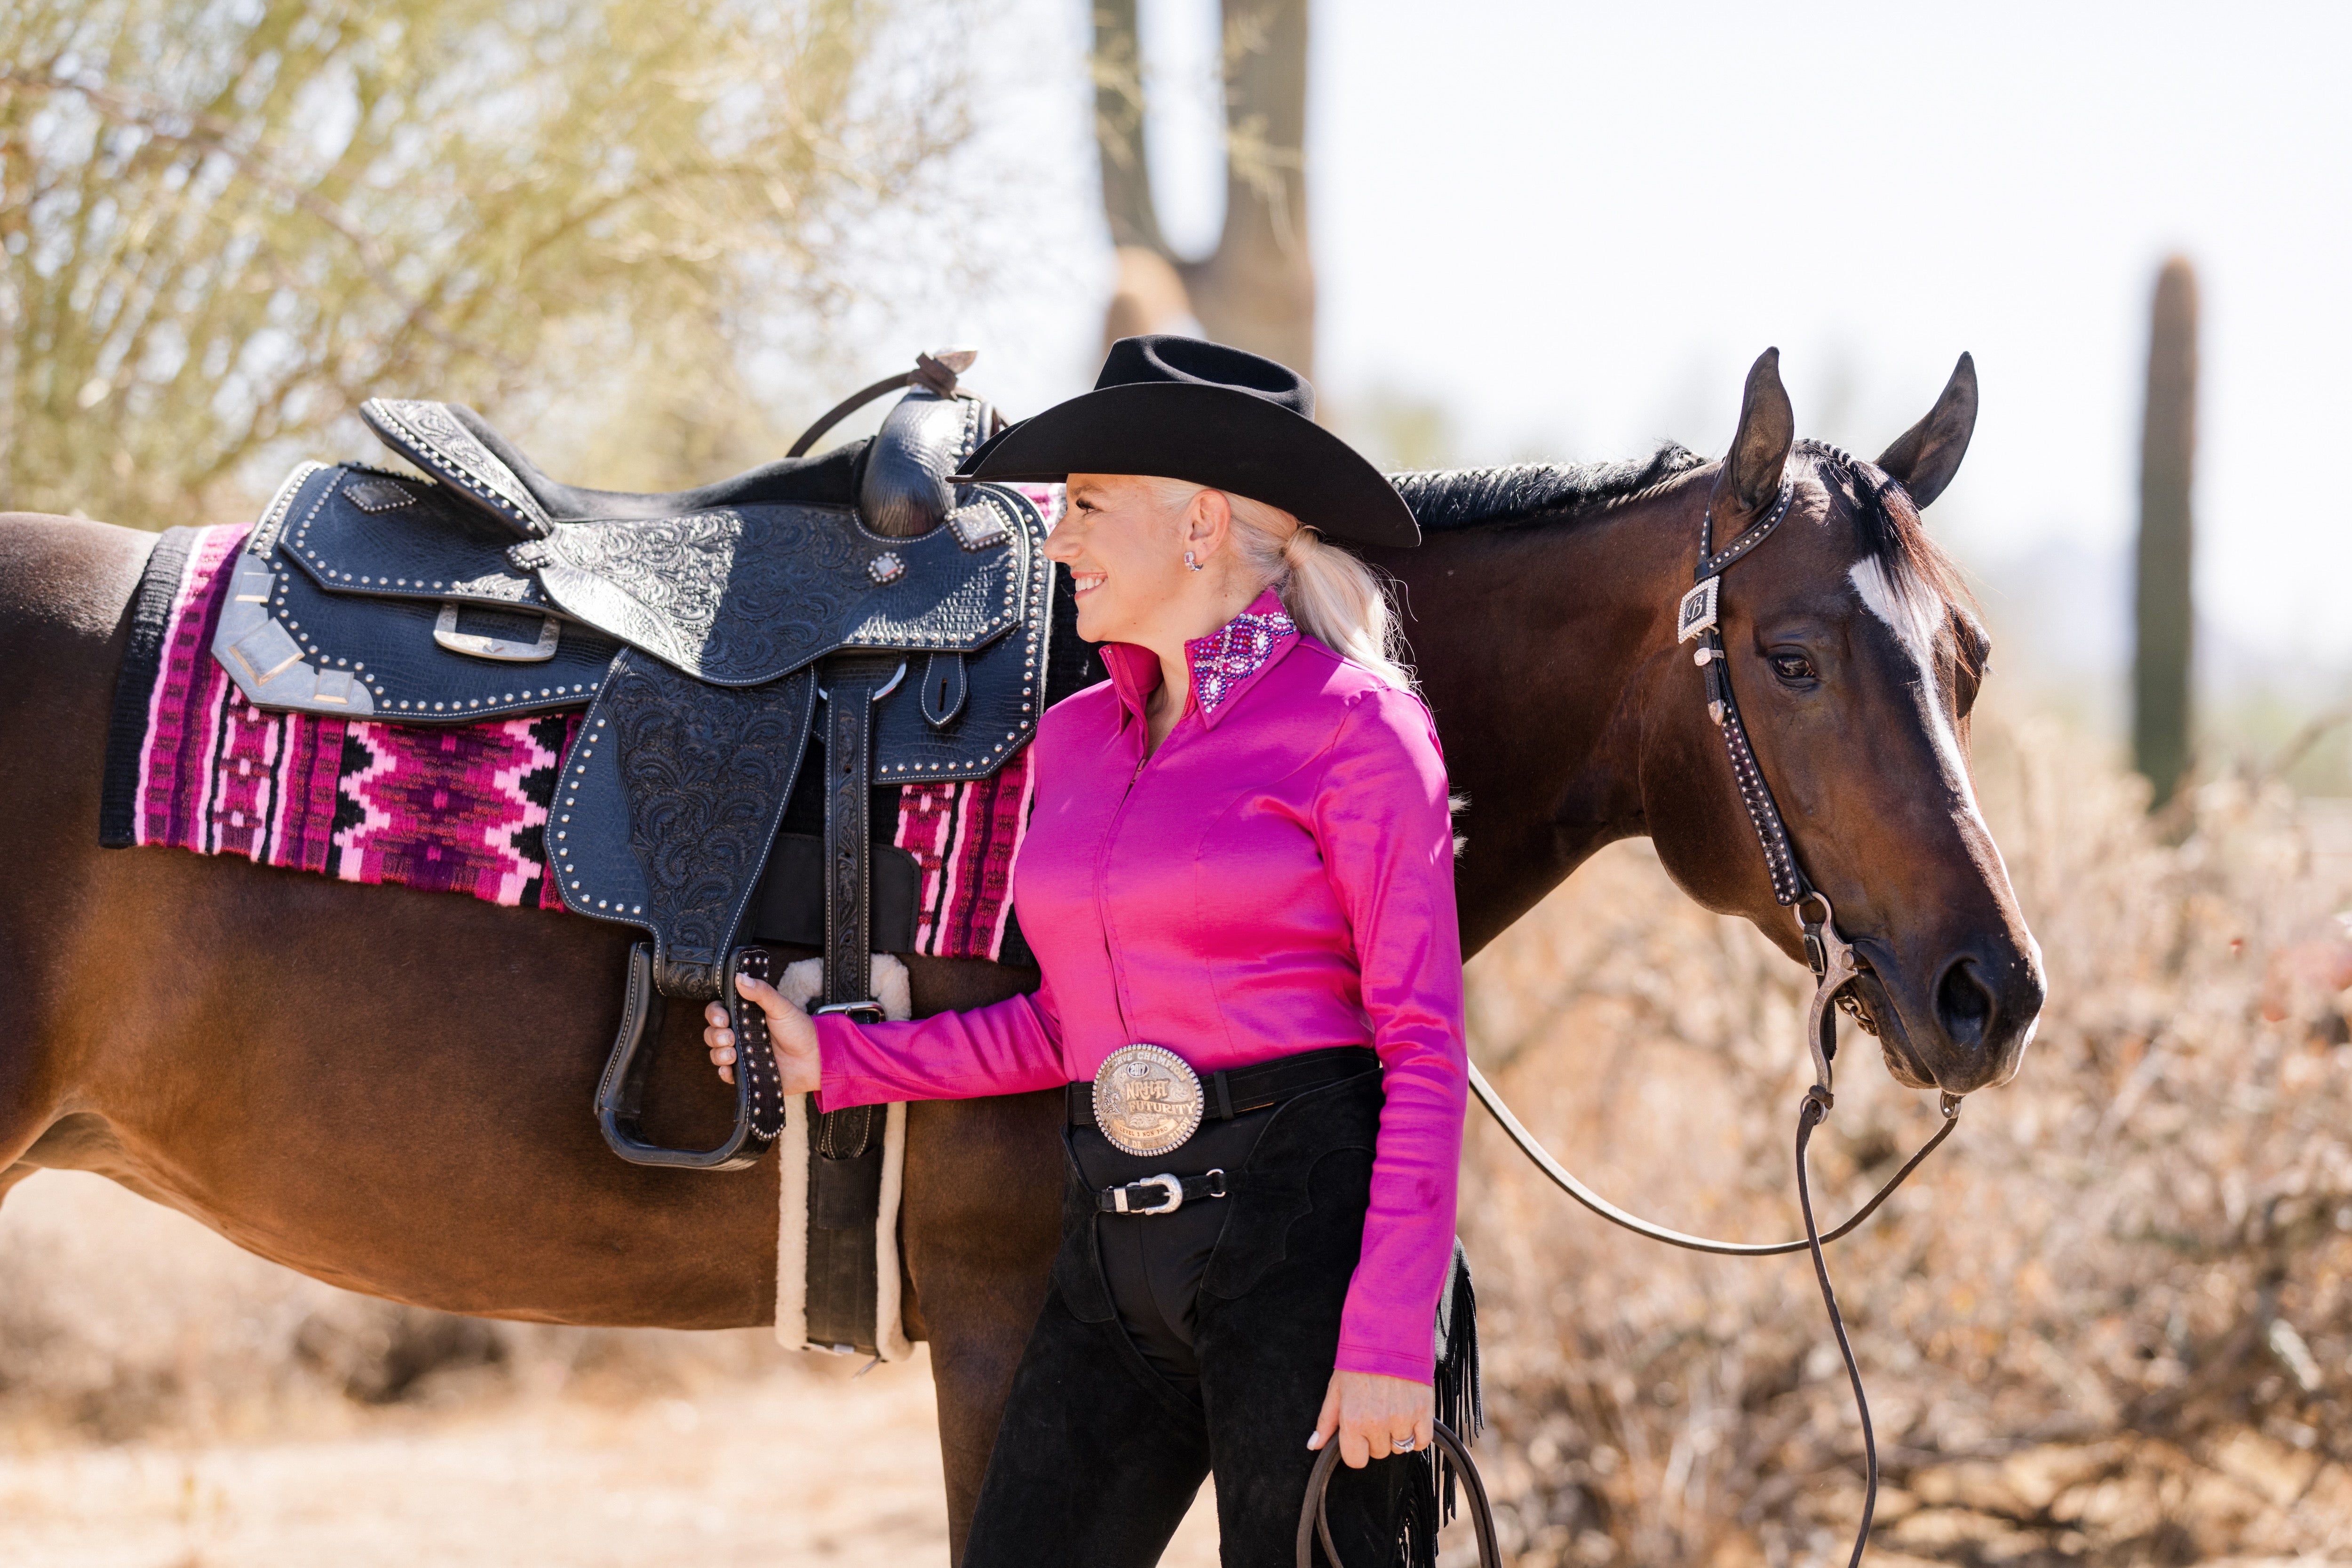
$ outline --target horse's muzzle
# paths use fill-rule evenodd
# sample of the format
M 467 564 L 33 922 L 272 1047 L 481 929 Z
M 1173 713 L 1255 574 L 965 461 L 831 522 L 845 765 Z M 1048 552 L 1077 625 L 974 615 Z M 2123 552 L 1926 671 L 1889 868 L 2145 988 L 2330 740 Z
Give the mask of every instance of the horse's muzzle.
M 2021 952 L 1979 952 L 1969 946 L 1949 954 L 1932 972 L 1932 983 L 1919 985 L 1908 969 L 1871 942 L 1867 968 L 1859 983 L 1864 1006 L 1878 1023 L 1882 1048 L 1890 1074 L 1906 1086 L 1964 1094 L 2005 1082 L 2017 1072 L 2044 1001 L 2045 985 L 2038 958 Z

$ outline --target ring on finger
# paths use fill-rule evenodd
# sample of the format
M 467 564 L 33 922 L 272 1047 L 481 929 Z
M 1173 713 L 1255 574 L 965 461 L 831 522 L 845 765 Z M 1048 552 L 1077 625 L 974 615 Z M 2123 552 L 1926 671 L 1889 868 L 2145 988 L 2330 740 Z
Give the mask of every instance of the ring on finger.
M 1391 1452 L 1402 1454 L 1413 1451 L 1416 1447 L 1416 1439 L 1411 1436 L 1391 1438 Z

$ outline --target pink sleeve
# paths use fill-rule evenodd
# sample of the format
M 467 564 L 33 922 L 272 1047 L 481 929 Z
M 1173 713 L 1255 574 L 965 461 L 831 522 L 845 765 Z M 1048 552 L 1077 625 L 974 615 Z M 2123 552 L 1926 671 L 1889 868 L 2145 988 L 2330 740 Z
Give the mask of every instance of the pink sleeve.
M 1433 724 L 1417 699 L 1386 689 L 1358 703 L 1335 741 L 1318 798 L 1317 837 L 1332 884 L 1351 927 L 1373 1046 L 1384 1067 L 1384 1098 L 1361 1254 L 1344 1306 L 1337 1367 L 1428 1383 L 1433 1380 L 1434 1311 L 1454 1249 L 1458 1171 L 1467 1091 L 1461 959 L 1454 883 L 1454 845 L 1447 782 Z
M 823 1069 L 818 1105 L 824 1110 L 903 1100 L 959 1099 L 1009 1094 L 1059 1086 L 1067 1080 L 1060 1047 L 1060 1023 L 1048 987 L 969 1011 L 944 1013 L 916 1020 L 861 1025 L 834 1015 L 815 1018 Z

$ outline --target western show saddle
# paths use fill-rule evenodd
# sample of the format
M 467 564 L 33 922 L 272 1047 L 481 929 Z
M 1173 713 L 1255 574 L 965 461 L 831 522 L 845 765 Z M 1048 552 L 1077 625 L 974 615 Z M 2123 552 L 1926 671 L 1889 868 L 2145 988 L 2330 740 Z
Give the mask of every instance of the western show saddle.
M 948 479 L 1001 420 L 956 382 L 972 354 L 919 355 L 917 371 L 877 384 L 834 409 L 782 460 L 700 489 L 658 496 L 581 489 L 549 479 L 469 407 L 424 400 L 370 399 L 361 416 L 423 478 L 357 465 L 302 464 L 286 479 L 238 558 L 213 652 L 256 707 L 407 724 L 453 724 L 584 706 L 551 805 L 544 859 L 570 911 L 635 926 L 621 1029 L 597 1095 L 597 1117 L 614 1152 L 637 1163 L 721 1171 L 751 1165 L 782 1131 L 785 1111 L 758 1013 L 735 996 L 735 972 L 767 973 L 767 942 L 823 948 L 823 1008 L 875 1018 L 868 954 L 913 950 L 918 868 L 890 840 L 898 786 L 989 777 L 1028 741 L 1049 701 L 1098 676 L 1062 578 L 1042 554 L 1046 519 L 1020 490 Z M 746 1039 L 732 1134 L 711 1150 L 668 1149 L 646 1138 L 638 1118 L 647 1053 L 666 997 L 726 1003 Z M 881 1169 L 880 1107 L 817 1116 L 811 1129 L 810 1210 L 845 1223 L 810 1234 L 811 1336 L 824 1339 L 821 1277 L 866 1267 Z M 874 437 L 803 458 L 817 436 L 862 401 L 908 386 Z M 871 1298 L 840 1303 L 845 1342 L 871 1339 Z M 844 1249 L 839 1271 L 817 1255 L 828 1235 Z

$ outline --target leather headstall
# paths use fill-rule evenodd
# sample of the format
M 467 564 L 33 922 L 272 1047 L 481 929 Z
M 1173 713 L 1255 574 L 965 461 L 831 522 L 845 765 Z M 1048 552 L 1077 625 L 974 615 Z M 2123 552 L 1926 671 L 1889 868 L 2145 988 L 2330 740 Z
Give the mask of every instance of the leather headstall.
M 1795 906 L 1812 889 L 1797 862 L 1783 820 L 1761 772 L 1741 719 L 1729 678 L 1720 621 L 1722 578 L 1727 568 L 1755 551 L 1783 521 L 1794 500 L 1794 484 L 1785 482 L 1771 510 L 1720 553 L 1711 553 L 1712 506 L 1702 513 L 1696 585 L 1681 598 L 1677 609 L 1677 642 L 1701 639 L 1693 659 L 1705 675 L 1709 715 L 1724 737 L 1738 792 L 1761 847 L 1778 903 Z M 1823 973 L 1819 961 L 1814 962 L 1815 974 Z

